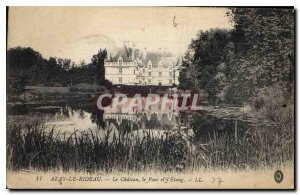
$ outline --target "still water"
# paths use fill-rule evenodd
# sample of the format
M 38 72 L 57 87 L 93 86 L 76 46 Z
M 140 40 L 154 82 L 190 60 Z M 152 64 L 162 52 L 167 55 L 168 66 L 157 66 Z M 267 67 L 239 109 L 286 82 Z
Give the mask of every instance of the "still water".
M 150 132 L 152 136 L 163 136 L 165 132 L 178 128 L 178 126 L 185 125 L 182 119 L 187 117 L 184 113 L 165 111 L 160 112 L 156 111 L 150 113 L 135 110 L 125 111 L 122 108 L 115 111 L 108 109 L 104 111 L 100 111 L 97 107 L 95 102 L 87 101 L 82 101 L 80 102 L 71 102 L 52 105 L 26 104 L 10 106 L 7 106 L 7 121 L 8 125 L 13 124 L 18 124 L 22 125 L 27 124 L 34 124 L 38 122 L 46 126 L 48 130 L 54 128 L 54 131 L 57 132 L 71 135 L 74 131 L 79 132 L 95 132 L 102 137 L 105 137 L 109 131 L 110 136 L 129 136 L 137 136 L 142 137 L 146 135 Z M 193 118 L 191 125 L 196 139 L 204 138 L 215 132 L 222 133 L 232 132 L 235 128 L 235 124 L 236 120 L 226 120 L 214 117 L 203 111 L 197 118 Z M 239 129 L 242 130 L 248 128 L 246 124 L 239 122 Z
M 79 132 L 93 131 L 105 136 L 105 132 L 109 131 L 116 135 L 124 135 L 129 133 L 134 135 L 137 134 L 142 135 L 148 131 L 155 135 L 162 135 L 167 130 L 172 130 L 178 124 L 179 118 L 179 114 L 174 112 L 155 112 L 151 113 L 134 111 L 124 112 L 121 108 L 117 111 L 113 112 L 110 110 L 101 111 L 96 107 L 94 103 L 88 102 L 70 102 L 72 103 L 67 103 L 55 105 L 37 105 L 39 104 L 7 106 L 7 120 L 9 125 L 10 123 L 17 124 L 33 124 L 37 122 L 43 124 L 50 129 L 53 128 L 57 132 L 62 132 L 68 134 L 72 134 L 75 130 Z

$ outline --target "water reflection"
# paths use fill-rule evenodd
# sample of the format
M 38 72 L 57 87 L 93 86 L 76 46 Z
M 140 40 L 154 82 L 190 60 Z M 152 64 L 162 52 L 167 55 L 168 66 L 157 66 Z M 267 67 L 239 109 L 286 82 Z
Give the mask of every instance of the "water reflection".
M 71 134 L 76 130 L 79 132 L 88 132 L 93 131 L 104 137 L 110 131 L 110 139 L 113 135 L 122 137 L 127 136 L 137 136 L 142 137 L 149 132 L 155 136 L 162 136 L 166 131 L 174 129 L 178 124 L 186 126 L 190 126 L 193 130 L 195 135 L 195 140 L 205 143 L 212 137 L 219 134 L 233 134 L 234 132 L 237 119 L 226 119 L 213 116 L 203 111 L 196 114 L 186 113 L 181 113 L 165 111 L 162 112 L 157 110 L 152 112 L 138 111 L 135 109 L 130 110 L 118 109 L 116 112 L 109 108 L 104 111 L 98 110 L 95 103 L 87 102 L 68 102 L 68 103 L 56 105 L 20 105 L 7 107 L 8 119 L 8 123 L 19 124 L 26 124 L 39 122 L 45 124 L 50 129 L 54 126 L 55 130 L 62 133 Z M 248 124 L 240 121 L 238 123 L 238 133 L 249 128 Z
M 16 118 L 22 118 L 24 119 L 19 121 L 31 122 L 38 121 L 42 122 L 47 126 L 52 127 L 54 126 L 56 131 L 65 132 L 70 134 L 74 132 L 74 130 L 83 131 L 89 131 L 91 130 L 103 135 L 108 131 L 117 136 L 123 136 L 127 134 L 138 135 L 142 136 L 145 130 L 151 130 L 151 132 L 158 135 L 162 134 L 166 130 L 171 130 L 178 122 L 178 113 L 167 111 L 157 111 L 151 112 L 137 111 L 137 109 L 133 109 L 129 111 L 125 111 L 124 109 L 117 109 L 117 111 L 113 111 L 109 108 L 104 111 L 99 110 L 95 105 L 88 102 L 75 102 L 73 103 L 69 103 L 52 106 L 50 105 L 26 105 L 10 107 L 8 109 L 8 116 L 12 117 L 12 122 L 16 122 Z

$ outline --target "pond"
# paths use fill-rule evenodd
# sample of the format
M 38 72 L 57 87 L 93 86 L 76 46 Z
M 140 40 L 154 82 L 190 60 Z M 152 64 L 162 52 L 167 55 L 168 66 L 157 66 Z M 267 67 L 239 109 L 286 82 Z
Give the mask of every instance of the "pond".
M 151 131 L 151 134 L 156 135 L 162 135 L 165 131 L 173 129 L 178 124 L 179 114 L 174 112 L 173 113 L 167 112 L 151 112 L 153 113 L 133 111 L 126 112 L 121 109 L 114 112 L 110 110 L 101 111 L 94 105 L 96 104 L 88 101 L 79 101 L 77 102 L 61 103 L 56 105 L 38 104 L 26 104 L 10 106 L 7 107 L 7 121 L 8 125 L 13 124 L 17 124 L 21 125 L 28 124 L 33 124 L 37 122 L 43 124 L 50 129 L 54 128 L 56 132 L 71 134 L 76 130 L 79 132 L 83 132 L 92 131 L 104 136 L 106 132 L 110 131 L 117 136 L 121 135 L 130 134 L 143 136 L 146 132 L 144 131 Z
M 49 104 L 26 104 L 10 106 L 7 106 L 7 121 L 8 125 L 13 124 L 18 124 L 22 125 L 27 124 L 34 124 L 38 122 L 45 125 L 49 129 L 53 128 L 55 132 L 71 135 L 75 130 L 79 132 L 95 132 L 104 137 L 109 131 L 111 136 L 114 135 L 119 136 L 130 135 L 142 137 L 143 136 L 150 132 L 154 136 L 162 136 L 166 132 L 183 125 L 190 126 L 182 119 L 190 115 L 186 113 L 155 111 L 150 113 L 135 110 L 125 111 L 119 108 L 116 112 L 109 109 L 102 111 L 97 108 L 95 101 L 81 101 L 71 102 L 73 101 L 67 103 Z M 235 127 L 237 121 L 233 119 L 226 120 L 213 116 L 203 110 L 202 112 L 198 112 L 198 115 L 192 119 L 191 125 L 194 130 L 193 135 L 194 133 L 196 139 L 205 142 L 206 139 L 216 133 L 220 134 L 227 133 L 234 133 Z M 240 121 L 238 122 L 239 130 L 244 130 L 248 128 L 248 125 Z

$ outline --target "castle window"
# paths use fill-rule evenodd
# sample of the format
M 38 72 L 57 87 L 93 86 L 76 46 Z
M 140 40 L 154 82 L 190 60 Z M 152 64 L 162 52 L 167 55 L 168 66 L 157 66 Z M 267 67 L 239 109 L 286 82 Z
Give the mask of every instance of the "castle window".
M 122 78 L 120 76 L 119 78 L 119 82 L 121 85 L 122 81 Z
M 148 72 L 148 76 L 151 76 L 151 72 Z
M 172 72 L 169 72 L 169 76 L 172 76 Z
M 172 80 L 169 80 L 169 84 L 172 84 Z
M 151 84 L 151 79 L 148 79 L 148 83 Z
M 159 76 L 162 76 L 162 72 L 159 72 Z
M 135 76 L 135 70 L 134 68 L 133 73 Z
M 119 74 L 122 74 L 122 68 L 119 68 Z

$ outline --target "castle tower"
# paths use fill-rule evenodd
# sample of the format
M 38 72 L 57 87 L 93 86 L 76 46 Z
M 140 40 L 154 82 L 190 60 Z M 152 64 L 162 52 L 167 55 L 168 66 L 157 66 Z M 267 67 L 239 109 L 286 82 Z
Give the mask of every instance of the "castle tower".
M 131 56 L 132 62 L 135 58 L 135 46 L 136 46 L 133 41 L 132 48 L 132 52 Z
M 145 47 L 143 53 L 143 58 L 146 59 L 147 55 L 147 49 Z

